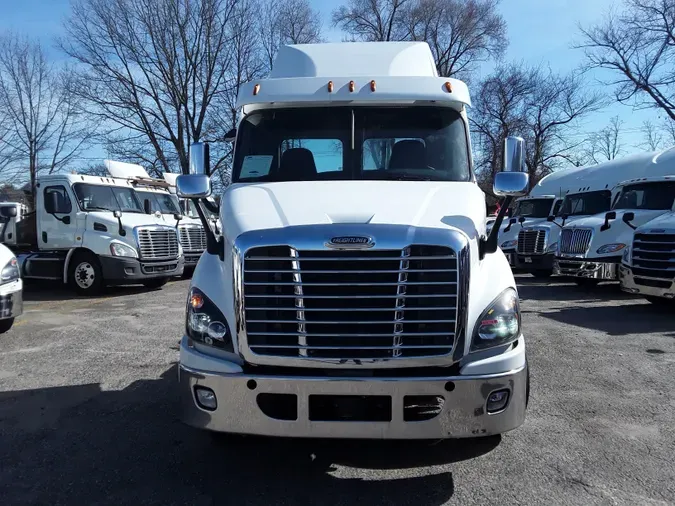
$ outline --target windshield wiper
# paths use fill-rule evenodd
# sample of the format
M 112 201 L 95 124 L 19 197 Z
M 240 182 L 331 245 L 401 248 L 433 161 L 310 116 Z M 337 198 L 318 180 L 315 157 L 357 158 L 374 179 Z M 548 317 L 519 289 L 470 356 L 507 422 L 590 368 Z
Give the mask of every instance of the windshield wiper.
M 381 179 L 389 180 L 408 181 L 429 181 L 433 180 L 430 177 L 410 174 L 383 174 Z
M 87 212 L 88 211 L 97 210 L 113 212 L 113 210 L 108 208 L 96 206 L 90 206 L 90 205 L 85 208 Z

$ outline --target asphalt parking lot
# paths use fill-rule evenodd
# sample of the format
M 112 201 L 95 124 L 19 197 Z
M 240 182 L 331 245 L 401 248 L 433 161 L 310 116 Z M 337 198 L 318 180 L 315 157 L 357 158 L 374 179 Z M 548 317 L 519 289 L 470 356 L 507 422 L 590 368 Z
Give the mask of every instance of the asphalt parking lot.
M 177 421 L 176 368 L 188 281 L 176 281 L 153 293 L 140 288 L 118 288 L 97 299 L 80 299 L 57 287 L 31 286 L 26 289 L 26 311 L 9 333 L 0 336 L 0 499 L 1 504 L 106 504 L 275 505 L 308 504 L 343 505 L 603 504 L 649 505 L 675 503 L 675 313 L 621 293 L 617 286 L 607 285 L 587 292 L 565 281 L 542 282 L 526 276 L 518 277 L 532 378 L 532 395 L 527 420 L 521 428 L 496 439 L 432 443 L 288 440 L 257 438 L 216 440 Z

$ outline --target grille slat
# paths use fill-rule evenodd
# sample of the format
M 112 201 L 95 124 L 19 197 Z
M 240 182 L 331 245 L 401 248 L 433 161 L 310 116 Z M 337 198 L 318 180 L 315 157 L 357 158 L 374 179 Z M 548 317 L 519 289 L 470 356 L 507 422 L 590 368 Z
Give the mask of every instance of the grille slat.
M 140 251 L 140 256 L 142 260 L 159 260 L 174 259 L 178 256 L 179 248 L 178 238 L 175 229 L 171 228 L 160 228 L 146 229 L 142 228 L 137 231 L 138 240 Z
M 563 229 L 561 233 L 560 242 L 560 254 L 585 254 L 590 246 L 593 232 L 592 229 L 587 229 L 577 228 L 575 229 Z
M 633 248 L 633 271 L 635 283 L 649 286 L 653 285 L 652 279 L 667 280 L 671 282 L 675 279 L 675 234 L 649 234 L 639 233 L 634 235 Z
M 192 253 L 193 252 L 202 252 L 206 250 L 206 232 L 202 226 L 189 225 L 191 226 L 179 226 L 180 241 L 183 247 L 184 251 Z
M 458 288 L 457 258 L 454 251 L 447 247 L 414 245 L 401 250 L 351 251 L 299 251 L 286 246 L 252 248 L 245 254 L 243 270 L 244 304 L 248 345 L 254 354 L 269 356 L 338 359 L 414 358 L 448 355 L 454 347 Z
M 538 230 L 524 229 L 519 232 L 518 238 L 517 253 L 522 254 L 541 254 L 545 253 L 547 235 L 545 230 Z

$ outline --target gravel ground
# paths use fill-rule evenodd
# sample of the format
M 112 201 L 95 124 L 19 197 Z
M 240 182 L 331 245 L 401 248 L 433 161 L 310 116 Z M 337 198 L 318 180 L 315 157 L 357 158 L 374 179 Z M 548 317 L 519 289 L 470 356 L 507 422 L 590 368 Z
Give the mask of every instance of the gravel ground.
M 632 505 L 675 504 L 675 401 L 672 396 L 675 366 L 675 315 L 607 285 L 586 292 L 569 283 L 553 280 L 546 284 L 525 275 L 519 279 L 532 380 L 532 395 L 527 420 L 521 428 L 496 439 L 432 443 L 289 440 L 258 438 L 218 440 L 177 421 L 176 364 L 188 281 L 177 281 L 156 292 L 133 288 L 116 289 L 97 299 L 80 299 L 52 285 L 27 287 L 25 313 L 10 332 L 0 337 L 0 504 L 187 504 L 194 505 L 381 504 L 394 505 L 621 504 Z

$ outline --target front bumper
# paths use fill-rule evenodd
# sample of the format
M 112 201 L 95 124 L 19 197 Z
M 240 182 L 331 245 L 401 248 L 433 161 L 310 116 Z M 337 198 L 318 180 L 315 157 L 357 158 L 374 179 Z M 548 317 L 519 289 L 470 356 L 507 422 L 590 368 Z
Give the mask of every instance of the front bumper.
M 517 267 L 517 263 L 516 259 L 517 257 L 515 249 L 504 249 L 506 250 L 502 250 L 509 263 L 509 265 L 513 268 Z
M 632 269 L 622 263 L 619 267 L 619 279 L 622 290 L 634 294 L 638 294 L 648 296 L 660 297 L 670 299 L 675 299 L 675 279 L 655 278 L 634 275 Z
M 515 429 L 524 422 L 526 410 L 527 365 L 500 374 L 460 375 L 441 377 L 328 377 L 307 371 L 308 376 L 245 373 L 238 364 L 230 363 L 231 373 L 196 370 L 181 363 L 179 370 L 179 387 L 183 421 L 191 426 L 220 432 L 291 437 L 387 439 L 431 439 L 472 437 L 499 434 Z M 386 414 L 375 421 L 361 421 L 369 418 L 342 419 L 338 416 L 326 416 L 325 406 L 344 401 L 345 397 L 364 406 L 387 405 Z M 406 421 L 406 409 L 419 398 L 443 398 L 441 410 L 432 419 Z M 509 393 L 508 403 L 502 410 L 493 414 L 487 413 L 487 399 L 492 392 L 506 389 Z M 208 388 L 216 395 L 217 407 L 213 410 L 202 408 L 197 401 L 195 388 Z M 270 401 L 283 401 L 283 408 L 279 411 L 270 408 Z
M 192 267 L 196 266 L 204 251 L 185 251 L 184 254 L 184 267 Z
M 15 318 L 21 315 L 23 311 L 23 306 L 22 289 L 23 283 L 21 279 L 20 279 L 0 287 L 0 320 L 3 319 Z
M 124 257 L 100 256 L 100 261 L 103 274 L 106 284 L 113 285 L 127 284 L 150 279 L 182 275 L 184 270 L 184 260 L 182 256 L 176 259 L 170 261 L 156 262 L 144 262 L 134 258 Z
M 554 266 L 554 254 L 539 254 L 527 255 L 519 253 L 515 257 L 515 268 L 528 272 L 535 271 L 552 271 Z
M 614 281 L 618 279 L 618 268 L 620 261 L 620 257 L 614 258 L 595 259 L 581 258 L 555 257 L 554 272 L 559 275 L 591 279 L 606 280 Z

